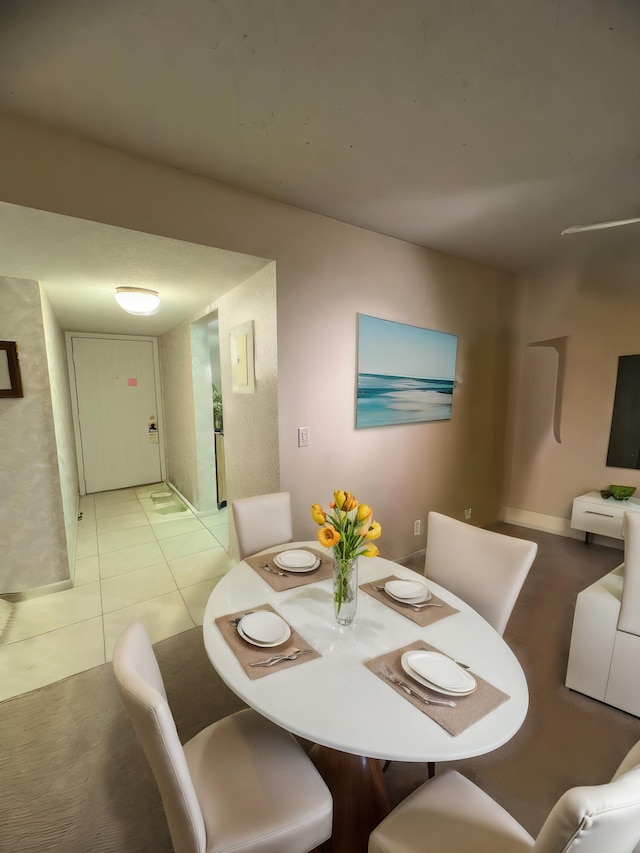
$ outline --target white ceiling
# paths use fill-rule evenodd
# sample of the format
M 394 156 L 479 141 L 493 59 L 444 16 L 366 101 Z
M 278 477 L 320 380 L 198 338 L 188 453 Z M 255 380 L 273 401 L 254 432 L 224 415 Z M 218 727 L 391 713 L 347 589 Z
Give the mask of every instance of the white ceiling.
M 562 227 L 640 215 L 640 6 L 638 0 L 232 0 L 4 0 L 0 6 L 0 108 L 45 121 L 130 152 L 412 242 L 515 273 L 568 264 L 594 265 L 615 258 L 640 269 L 640 224 L 560 238 Z
M 200 312 L 218 298 L 264 266 L 268 261 L 254 257 L 30 209 L 0 202 L 0 275 L 42 282 L 53 310 L 63 330 L 158 336 Z M 115 287 L 120 285 L 144 287 L 158 291 L 161 297 L 160 310 L 152 316 L 138 317 L 127 314 L 117 304 L 114 297 Z

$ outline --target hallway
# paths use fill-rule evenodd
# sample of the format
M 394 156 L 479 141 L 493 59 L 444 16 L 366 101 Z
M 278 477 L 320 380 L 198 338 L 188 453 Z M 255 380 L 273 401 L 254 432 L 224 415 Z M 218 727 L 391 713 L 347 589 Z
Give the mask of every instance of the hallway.
M 227 553 L 228 541 L 227 508 L 199 519 L 177 497 L 173 505 L 155 504 L 150 494 L 164 490 L 164 483 L 84 496 L 80 500 L 74 586 L 70 589 L 16 603 L 0 637 L 0 701 L 24 693 L 111 660 L 114 644 L 122 629 L 132 621 L 142 620 L 153 643 L 202 624 L 205 605 L 212 588 L 233 564 Z

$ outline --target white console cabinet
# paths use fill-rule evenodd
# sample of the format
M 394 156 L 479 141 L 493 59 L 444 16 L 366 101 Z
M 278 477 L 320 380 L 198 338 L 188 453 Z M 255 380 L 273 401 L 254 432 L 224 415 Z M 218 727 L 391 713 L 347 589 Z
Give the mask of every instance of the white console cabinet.
M 619 501 L 613 498 L 603 498 L 598 491 L 593 491 L 574 498 L 571 521 L 571 527 L 586 532 L 585 541 L 589 543 L 591 534 L 598 534 L 623 540 L 623 524 L 625 512 L 640 512 L 640 500 L 634 497 L 623 501 Z

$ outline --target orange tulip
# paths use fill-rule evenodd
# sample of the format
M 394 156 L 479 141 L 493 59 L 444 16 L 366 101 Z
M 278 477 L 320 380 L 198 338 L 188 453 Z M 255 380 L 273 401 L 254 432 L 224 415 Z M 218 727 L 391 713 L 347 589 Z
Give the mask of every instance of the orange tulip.
M 345 504 L 342 509 L 347 512 L 359 506 L 358 502 L 355 498 L 351 493 L 345 492 Z
M 381 525 L 377 522 L 374 521 L 371 525 L 368 530 L 364 535 L 365 539 L 370 540 L 374 540 L 380 537 L 382 530 Z
M 327 548 L 335 546 L 340 540 L 340 533 L 331 525 L 322 528 L 318 531 L 317 538 L 321 545 Z
M 363 553 L 364 556 L 369 557 L 374 557 L 379 555 L 379 550 L 377 546 L 372 543 L 369 543 Z
M 313 518 L 317 524 L 322 525 L 326 522 L 326 515 L 322 508 L 320 504 L 313 504 L 311 508 L 311 513 Z
M 335 503 L 337 508 L 342 511 L 347 512 L 358 507 L 358 502 L 351 493 L 340 490 L 334 492 Z

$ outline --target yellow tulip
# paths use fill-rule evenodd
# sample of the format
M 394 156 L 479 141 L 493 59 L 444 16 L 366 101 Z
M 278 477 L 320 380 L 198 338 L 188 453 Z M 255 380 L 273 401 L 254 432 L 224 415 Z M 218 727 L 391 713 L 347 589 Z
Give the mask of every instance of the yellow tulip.
M 363 553 L 364 556 L 369 557 L 374 557 L 379 555 L 379 549 L 375 544 L 371 543 L 367 545 L 367 546 Z
M 329 525 L 324 527 L 318 531 L 317 538 L 321 545 L 327 548 L 332 547 L 340 541 L 340 534 L 333 526 Z
M 337 509 L 341 510 L 345 501 L 345 495 L 344 491 L 337 490 L 339 491 L 334 491 L 334 499 L 335 505 Z
M 364 538 L 368 540 L 374 540 L 380 537 L 382 530 L 381 525 L 377 522 L 374 521 L 371 525 L 366 533 L 364 534 Z
M 320 504 L 313 504 L 311 508 L 311 513 L 314 520 L 319 525 L 323 525 L 326 520 L 326 515 L 322 508 Z
M 372 516 L 373 509 L 369 505 L 365 504 L 359 504 L 357 514 L 357 519 L 358 523 L 363 523 Z

